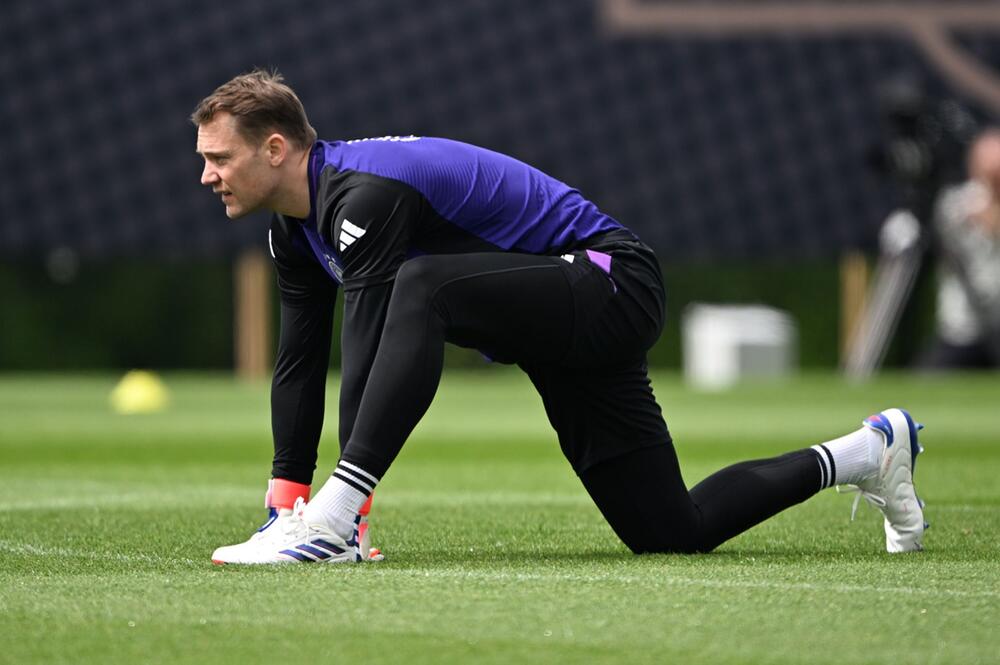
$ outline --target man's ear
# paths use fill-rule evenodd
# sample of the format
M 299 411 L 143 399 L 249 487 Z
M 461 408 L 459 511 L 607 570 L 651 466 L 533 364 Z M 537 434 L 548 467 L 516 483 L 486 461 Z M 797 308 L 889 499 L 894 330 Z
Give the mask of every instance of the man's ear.
M 267 138 L 265 143 L 265 147 L 269 161 L 272 166 L 280 166 L 287 156 L 288 148 L 288 143 L 284 136 L 278 133 L 274 133 Z

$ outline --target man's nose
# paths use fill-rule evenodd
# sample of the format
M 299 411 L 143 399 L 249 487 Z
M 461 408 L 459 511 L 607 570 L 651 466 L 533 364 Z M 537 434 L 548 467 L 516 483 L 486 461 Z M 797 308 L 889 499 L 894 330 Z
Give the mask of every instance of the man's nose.
M 218 175 L 212 167 L 206 162 L 201 178 L 201 184 L 208 186 L 212 185 L 218 181 Z

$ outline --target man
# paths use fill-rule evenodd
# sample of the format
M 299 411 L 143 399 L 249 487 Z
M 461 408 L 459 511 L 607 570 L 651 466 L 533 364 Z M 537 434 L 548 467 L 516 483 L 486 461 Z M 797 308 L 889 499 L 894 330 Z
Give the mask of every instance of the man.
M 939 199 L 935 211 L 934 225 L 942 256 L 939 268 L 936 338 L 921 360 L 919 365 L 929 370 L 992 368 L 1000 367 L 1000 129 L 990 128 L 978 135 L 971 145 L 967 157 L 968 181 L 945 189 Z
M 563 452 L 614 531 L 633 552 L 704 552 L 833 483 L 852 484 L 884 513 L 887 550 L 894 552 L 920 550 L 925 524 L 912 482 L 913 460 L 919 450 L 914 422 L 903 410 L 891 409 L 866 419 L 862 428 L 838 439 L 771 459 L 746 462 L 719 471 L 689 491 L 683 484 L 672 442 L 647 378 L 645 353 L 658 337 L 664 321 L 664 293 L 656 257 L 636 236 L 570 187 L 510 157 L 454 141 L 408 136 L 341 142 L 318 141 L 297 97 L 278 75 L 258 70 L 227 82 L 199 104 L 191 118 L 198 128 L 197 151 L 205 160 L 201 182 L 220 195 L 230 219 L 262 208 L 275 212 L 269 237 L 281 298 L 281 332 L 272 390 L 272 416 L 275 450 L 268 504 L 273 517 L 245 543 L 216 549 L 215 563 L 272 563 L 360 561 L 370 556 L 361 528 L 371 494 L 430 403 L 440 380 L 444 342 L 477 349 L 497 361 L 518 363 L 538 390 Z M 309 496 L 321 426 L 336 285 L 344 288 L 340 414 L 341 457 L 332 475 L 311 501 Z

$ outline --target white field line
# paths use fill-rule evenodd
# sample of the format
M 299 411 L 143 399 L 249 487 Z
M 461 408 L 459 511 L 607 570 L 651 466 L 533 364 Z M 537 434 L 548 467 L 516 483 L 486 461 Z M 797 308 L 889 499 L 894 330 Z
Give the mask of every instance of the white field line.
M 932 513 L 941 511 L 946 512 L 1000 512 L 1000 506 L 977 505 L 955 504 L 941 504 L 943 505 L 928 504 L 926 508 L 928 512 Z
M 610 583 L 659 587 L 664 586 L 693 587 L 723 589 L 752 589 L 854 594 L 864 593 L 899 594 L 918 596 L 1000 598 L 1000 590 L 971 591 L 909 587 L 885 587 L 870 585 L 800 583 L 760 580 L 723 580 L 695 577 L 662 576 L 657 573 L 648 577 L 624 576 L 613 574 L 585 575 L 566 573 L 492 573 L 476 571 L 423 571 L 386 569 L 378 570 L 378 574 L 423 578 L 471 579 L 493 581 L 543 582 L 552 581 L 594 584 Z
M 417 570 L 385 568 L 375 564 L 368 564 L 374 576 L 400 578 L 476 580 L 503 582 L 567 582 L 571 583 L 631 585 L 647 587 L 690 587 L 716 589 L 755 589 L 773 591 L 792 591 L 822 593 L 926 596 L 944 598 L 1000 598 L 1000 590 L 992 589 L 977 591 L 899 586 L 887 586 L 770 581 L 766 580 L 722 580 L 709 578 L 672 576 L 653 572 L 647 577 L 627 576 L 610 573 L 588 575 L 569 573 L 519 573 L 443 570 Z M 202 561 L 145 554 L 102 553 L 38 546 L 0 541 L 0 550 L 8 553 L 120 562 L 140 564 L 180 563 L 200 568 L 208 564 L 208 556 Z
M 110 561 L 134 564 L 161 564 L 179 563 L 198 566 L 199 562 L 189 558 L 140 553 L 120 553 L 116 552 L 106 553 L 84 550 L 77 550 L 59 547 L 42 547 L 34 545 L 0 540 L 0 551 L 12 554 L 66 558 L 81 560 Z M 206 557 L 205 562 L 209 561 Z
M 239 488 L 221 490 L 214 488 L 210 490 L 142 490 L 113 493 L 105 492 L 71 493 L 60 492 L 58 496 L 0 501 L 0 512 L 60 509 L 74 509 L 131 505 L 135 506 L 166 507 L 201 505 L 242 504 L 251 498 L 258 503 L 261 493 Z M 571 494 L 524 492 L 421 492 L 396 491 L 377 497 L 377 504 L 388 506 L 437 506 L 445 504 L 456 506 L 483 505 L 586 505 L 591 501 L 583 492 Z

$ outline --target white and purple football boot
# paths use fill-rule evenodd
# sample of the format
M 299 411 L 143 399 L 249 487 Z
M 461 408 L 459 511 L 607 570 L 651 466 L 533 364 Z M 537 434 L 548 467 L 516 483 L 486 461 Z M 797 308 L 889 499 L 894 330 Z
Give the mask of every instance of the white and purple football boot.
M 879 509 L 884 518 L 884 529 L 886 537 L 886 550 L 891 553 L 918 551 L 923 549 L 922 540 L 924 532 L 929 526 L 924 519 L 923 511 L 924 503 L 916 495 L 913 479 L 916 458 L 923 450 L 918 441 L 917 432 L 924 427 L 916 423 L 904 409 L 892 408 L 871 416 L 863 421 L 864 426 L 880 434 L 884 442 L 882 456 L 877 473 L 851 487 L 859 492 L 852 511 L 852 519 L 858 502 L 862 498 Z

